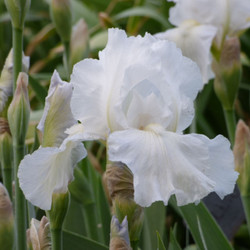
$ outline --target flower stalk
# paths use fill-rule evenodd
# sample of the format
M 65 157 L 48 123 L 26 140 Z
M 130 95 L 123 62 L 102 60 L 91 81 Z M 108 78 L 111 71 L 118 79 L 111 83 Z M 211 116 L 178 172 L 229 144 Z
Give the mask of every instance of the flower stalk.
M 22 190 L 20 189 L 19 180 L 17 175 L 19 164 L 23 158 L 25 154 L 25 137 L 27 132 L 29 120 L 30 111 L 30 107 L 28 95 L 28 77 L 26 73 L 20 72 L 17 82 L 17 87 L 12 101 L 9 107 L 8 112 L 8 119 L 11 133 L 13 137 L 13 144 L 14 166 L 15 194 L 15 215 L 16 237 L 16 241 L 17 249 L 20 250 L 26 249 L 26 202 Z
M 67 79 L 68 80 L 69 80 L 71 71 L 70 66 L 70 43 L 69 41 L 65 41 L 63 42 L 64 48 L 63 61 L 66 73 Z
M 14 91 L 16 87 L 16 83 L 18 76 L 19 72 L 23 71 L 22 70 L 22 62 L 23 44 L 23 28 L 14 28 L 13 26 L 13 55 L 14 67 L 13 71 L 14 77 L 14 84 L 13 89 Z
M 72 25 L 72 18 L 71 5 L 69 0 L 52 0 L 51 3 L 51 14 L 52 20 L 64 46 L 64 51 L 63 60 L 66 72 L 67 79 L 69 80 L 70 74 L 70 41 Z
M 233 145 L 234 145 L 235 139 L 235 134 L 236 124 L 235 117 L 235 113 L 233 109 L 229 110 L 223 109 L 224 113 L 224 115 L 226 123 L 228 133 L 230 141 L 232 144 Z
M 13 172 L 12 161 L 13 154 L 12 139 L 10 133 L 8 122 L 5 118 L 0 118 L 0 158 L 2 170 L 3 178 L 3 182 L 5 186 L 8 191 L 11 201 L 12 199 L 12 170 Z
M 22 70 L 22 62 L 23 40 L 23 32 L 25 17 L 28 10 L 30 6 L 30 0 L 5 0 L 5 3 L 8 11 L 11 17 L 12 24 L 13 42 L 13 47 L 14 69 L 14 91 L 16 87 L 16 81 L 18 77 L 19 72 L 23 71 Z
M 68 191 L 67 193 L 53 194 L 51 211 L 50 209 L 48 212 L 50 223 L 51 237 L 52 245 L 52 250 L 62 250 L 62 227 L 68 208 L 69 200 L 69 196 Z

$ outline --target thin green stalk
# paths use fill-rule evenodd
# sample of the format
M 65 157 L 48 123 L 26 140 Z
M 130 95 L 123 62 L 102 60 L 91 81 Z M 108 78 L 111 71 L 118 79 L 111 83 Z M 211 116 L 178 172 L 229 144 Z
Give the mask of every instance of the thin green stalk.
M 227 129 L 232 146 L 233 144 L 234 146 L 235 136 L 236 124 L 234 110 L 228 110 L 224 109 L 224 114 L 226 122 L 227 128 Z
M 54 193 L 52 197 L 52 203 L 51 208 L 47 213 L 50 223 L 51 238 L 52 242 L 52 250 L 62 250 L 62 228 L 65 217 L 67 213 L 69 201 L 70 197 L 68 192 L 64 193 Z
M 70 72 L 71 74 L 70 69 L 70 43 L 68 42 L 64 42 L 63 44 L 64 46 L 64 50 L 63 61 L 66 73 L 67 80 L 71 79 L 70 78 Z
M 26 202 L 22 191 L 20 188 L 19 184 L 19 180 L 17 176 L 18 168 L 20 162 L 23 158 L 25 154 L 25 148 L 24 144 L 25 143 L 21 144 L 14 143 L 13 147 L 14 149 L 14 170 L 15 190 L 15 212 L 16 240 L 16 249 L 19 250 L 25 250 L 26 248 L 26 228 L 27 230 L 26 223 Z
M 13 154 L 13 150 L 12 141 L 10 135 L 7 133 L 6 133 L 2 136 L 1 140 L 0 151 L 0 158 L 1 163 L 3 178 L 3 182 L 9 194 L 11 201 L 12 199 L 12 188 L 13 168 L 13 160 L 12 162 Z
M 11 201 L 12 199 L 12 168 L 7 168 L 9 167 L 2 166 L 3 168 L 2 167 L 3 171 L 2 170 L 3 174 L 3 181 L 4 185 L 6 188 L 9 194 Z
M 13 54 L 14 68 L 13 72 L 14 76 L 14 85 L 13 89 L 15 90 L 16 86 L 16 82 L 18 77 L 19 72 L 23 71 L 22 70 L 22 61 L 23 43 L 23 29 L 14 28 L 13 26 Z
M 52 246 L 52 250 L 62 250 L 62 229 L 51 229 L 51 234 Z

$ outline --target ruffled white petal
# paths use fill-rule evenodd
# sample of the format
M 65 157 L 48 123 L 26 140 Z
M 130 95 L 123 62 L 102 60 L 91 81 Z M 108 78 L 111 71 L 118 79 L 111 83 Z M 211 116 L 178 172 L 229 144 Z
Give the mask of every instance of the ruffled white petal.
M 87 155 L 87 153 L 83 145 L 80 141 L 83 138 L 78 134 L 74 134 L 67 137 L 59 148 L 53 147 L 40 148 L 30 155 L 26 155 L 24 159 L 21 162 L 19 167 L 18 176 L 21 188 L 27 200 L 28 200 L 33 204 L 45 210 L 51 210 L 52 194 L 55 193 L 66 193 L 68 185 L 73 179 L 73 170 L 76 164 Z
M 67 135 L 63 132 L 77 122 L 73 117 L 70 106 L 70 102 L 72 94 L 72 84 L 61 80 L 61 79 L 57 71 L 54 71 L 53 76 L 52 74 L 51 82 L 48 94 L 46 98 L 44 112 L 39 124 L 37 128 L 43 132 L 43 145 L 48 146 L 59 146 L 66 137 Z
M 161 99 L 160 93 L 155 93 L 149 92 L 149 94 L 145 96 L 138 91 L 134 90 L 129 93 L 128 97 L 130 101 L 127 105 L 125 112 L 129 127 L 133 128 L 142 129 L 146 126 L 151 123 L 156 123 L 161 124 L 165 127 L 167 127 L 171 117 L 171 113 L 168 109 L 168 107 Z
M 127 37 L 124 31 L 116 29 L 110 29 L 108 43 L 105 49 L 99 53 L 100 60 L 85 60 L 77 64 L 74 68 L 71 80 L 74 88 L 71 105 L 75 118 L 81 121 L 87 131 L 95 131 L 102 138 L 107 137 L 110 132 L 127 128 L 131 126 L 131 122 L 127 118 L 131 120 L 124 110 L 124 103 L 131 103 L 127 101 L 129 93 L 139 86 L 141 95 L 145 97 L 149 93 L 143 93 L 144 89 L 156 89 L 162 95 L 161 99 L 164 99 L 164 104 L 171 113 L 169 116 L 168 129 L 175 131 L 184 129 L 189 126 L 193 118 L 193 101 L 199 90 L 203 87 L 201 76 L 198 67 L 189 59 L 182 56 L 181 52 L 174 43 L 166 41 L 161 41 L 148 34 L 143 37 Z M 159 111 L 159 117 L 153 118 L 157 120 L 164 120 Z M 145 127 L 152 120 L 145 120 Z
M 82 122 L 87 129 L 92 131 L 98 134 L 100 134 L 100 138 L 105 138 L 109 132 L 106 113 L 107 107 L 107 94 L 105 76 L 104 70 L 100 61 L 91 59 L 85 59 L 74 66 L 72 75 L 71 76 L 71 82 L 73 85 L 73 93 L 71 102 L 71 106 L 74 117 L 78 120 Z
M 203 78 L 203 82 L 206 83 L 213 77 L 213 74 L 211 68 L 212 57 L 210 51 L 211 45 L 212 47 L 212 42 L 215 36 L 217 31 L 216 27 L 209 25 L 200 25 L 195 22 L 189 21 L 185 21 L 177 28 L 171 29 L 161 33 L 156 34 L 156 37 L 160 39 L 166 39 L 175 42 L 177 46 L 182 50 L 183 55 L 188 57 L 198 64 Z
M 191 123 L 194 115 L 193 101 L 196 97 L 198 93 L 203 87 L 202 77 L 199 69 L 196 63 L 195 63 L 190 59 L 183 56 L 180 49 L 177 49 L 175 44 L 171 42 L 165 41 L 159 41 L 159 43 L 156 43 L 154 47 L 155 48 L 155 52 L 160 61 L 161 67 L 157 74 L 153 78 L 149 78 L 157 87 L 163 95 L 164 101 L 168 101 L 172 115 L 172 119 L 169 123 L 167 130 L 174 131 L 182 131 L 188 127 Z
M 203 142 L 203 144 L 208 146 L 209 152 L 209 157 L 211 168 L 209 168 L 208 173 L 209 178 L 215 182 L 214 190 L 220 197 L 222 199 L 228 194 L 233 192 L 236 179 L 237 179 L 238 175 L 237 171 L 233 171 L 234 167 L 234 159 L 233 154 L 230 148 L 230 142 L 226 138 L 221 135 L 218 136 L 212 140 L 202 135 L 191 134 L 195 137 L 196 137 Z
M 120 161 L 126 164 L 130 168 L 133 173 L 134 177 L 135 201 L 142 206 L 148 206 L 155 201 L 160 200 L 167 204 L 171 195 L 175 194 L 178 205 L 183 205 L 194 202 L 197 202 L 211 192 L 216 191 L 222 197 L 227 194 L 231 193 L 234 187 L 237 174 L 234 170 L 231 151 L 227 140 L 222 137 L 218 137 L 213 140 L 197 135 L 182 135 L 164 131 L 163 128 L 157 125 L 150 125 L 145 131 L 139 130 L 130 130 L 118 131 L 111 134 L 108 140 L 108 152 L 110 161 Z

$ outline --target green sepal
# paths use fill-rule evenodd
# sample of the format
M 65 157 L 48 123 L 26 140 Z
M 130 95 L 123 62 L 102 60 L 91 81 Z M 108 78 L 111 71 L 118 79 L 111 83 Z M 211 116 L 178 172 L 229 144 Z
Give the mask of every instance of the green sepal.
M 121 224 L 126 215 L 127 216 L 130 240 L 132 246 L 134 241 L 136 243 L 139 241 L 143 224 L 144 215 L 143 208 L 138 205 L 132 200 L 130 200 L 124 199 L 118 196 L 113 202 L 113 214 L 115 214 Z
M 25 137 L 28 129 L 30 113 L 30 105 L 28 95 L 28 76 L 25 72 L 20 72 L 18 78 L 17 83 L 17 87 L 12 101 L 8 109 L 8 120 L 10 129 L 14 142 L 14 144 L 18 145 L 22 144 L 25 140 Z
M 23 29 L 25 17 L 28 10 L 29 10 L 31 0 L 5 0 L 5 3 L 8 11 L 11 17 L 12 24 L 14 28 L 19 29 Z
M 68 209 L 69 199 L 69 194 L 68 192 L 66 193 L 54 193 L 52 197 L 52 203 L 51 210 L 48 211 L 50 223 L 50 226 L 51 230 L 60 230 L 62 229 L 62 225 Z
M 68 42 L 70 41 L 72 25 L 72 16 L 70 0 L 51 0 L 51 7 L 50 12 L 51 10 L 51 15 L 53 22 L 60 37 L 63 42 Z

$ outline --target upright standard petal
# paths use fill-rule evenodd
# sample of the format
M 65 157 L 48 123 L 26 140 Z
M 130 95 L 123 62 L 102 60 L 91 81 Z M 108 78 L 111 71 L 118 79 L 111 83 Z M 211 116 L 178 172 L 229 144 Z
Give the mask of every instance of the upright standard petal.
M 154 202 L 161 199 L 167 205 L 169 198 L 173 193 L 176 197 L 179 206 L 194 202 L 197 202 L 208 194 L 213 191 L 217 192 L 221 198 L 232 192 L 238 175 L 234 170 L 232 151 L 230 150 L 228 141 L 224 138 L 219 136 L 212 140 L 210 140 L 204 136 L 194 135 L 182 135 L 166 131 L 158 125 L 152 124 L 143 131 L 134 129 L 114 132 L 110 136 L 108 140 L 109 150 L 109 159 L 112 161 L 120 161 L 126 164 L 130 168 L 133 173 L 134 177 L 135 201 L 142 206 L 149 206 Z
M 166 39 L 175 42 L 177 46 L 182 50 L 183 55 L 191 59 L 198 64 L 203 78 L 203 82 L 206 83 L 213 77 L 212 69 L 211 68 L 212 56 L 210 52 L 213 40 L 216 35 L 217 30 L 216 27 L 209 25 L 200 25 L 194 21 L 184 21 L 179 27 L 167 30 L 166 32 L 159 33 L 154 36 L 160 39 Z
M 72 84 L 62 81 L 56 70 L 52 76 L 49 90 L 48 95 L 46 98 L 44 112 L 39 124 L 37 128 L 43 132 L 43 146 L 49 147 L 56 146 L 60 146 L 62 142 L 67 136 L 64 132 L 68 128 L 77 122 L 73 117 L 70 106 L 70 102 L 72 94 Z
M 144 96 L 149 95 L 153 90 L 154 94 L 161 93 L 167 108 L 172 112 L 172 118 L 168 121 L 169 129 L 180 131 L 190 125 L 193 118 L 193 101 L 202 86 L 201 76 L 198 67 L 189 59 L 182 56 L 181 52 L 174 43 L 166 41 L 161 41 L 148 34 L 143 37 L 139 36 L 135 37 L 127 37 L 124 31 L 116 29 L 110 29 L 108 43 L 105 49 L 99 53 L 100 60 L 95 60 L 87 59 L 75 65 L 71 79 L 74 89 L 71 104 L 72 110 L 75 118 L 83 123 L 86 131 L 92 131 L 99 134 L 101 138 L 106 138 L 110 132 L 127 128 L 131 126 L 124 116 L 124 102 L 127 106 L 132 95 L 128 94 L 136 88 L 144 89 Z M 170 96 L 170 92 L 175 94 Z M 182 67 L 182 71 L 178 70 Z
M 52 197 L 53 193 L 66 193 L 68 185 L 73 179 L 73 170 L 76 164 L 87 155 L 86 150 L 81 142 L 82 138 L 78 133 L 67 137 L 59 148 L 55 147 L 50 147 L 40 148 L 30 155 L 26 155 L 19 165 L 18 178 L 19 178 L 20 186 L 27 200 L 28 200 L 34 205 L 46 210 L 51 210 Z

